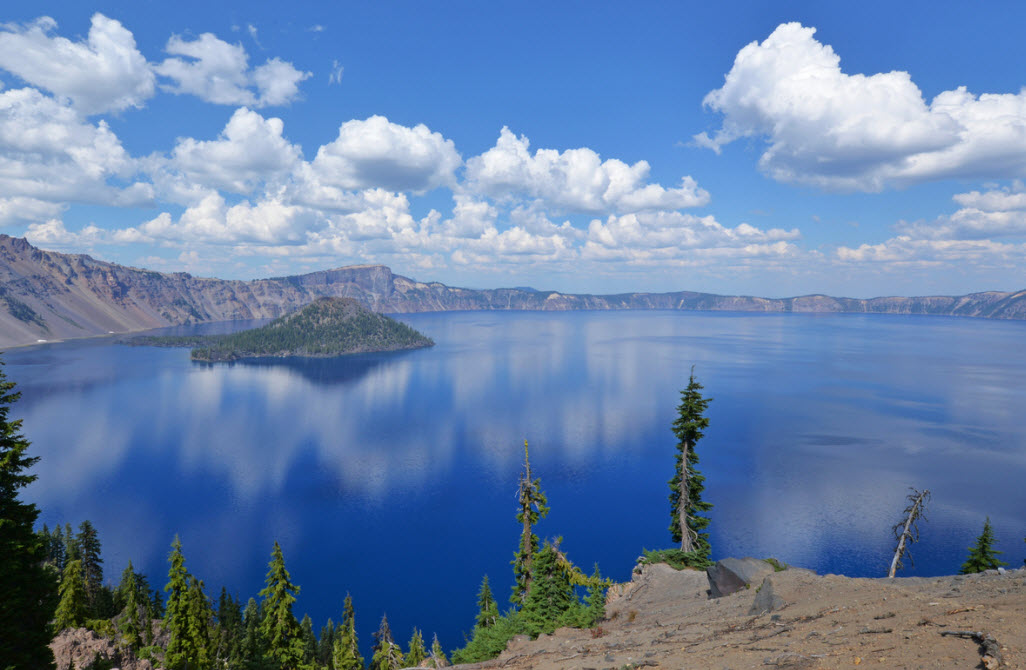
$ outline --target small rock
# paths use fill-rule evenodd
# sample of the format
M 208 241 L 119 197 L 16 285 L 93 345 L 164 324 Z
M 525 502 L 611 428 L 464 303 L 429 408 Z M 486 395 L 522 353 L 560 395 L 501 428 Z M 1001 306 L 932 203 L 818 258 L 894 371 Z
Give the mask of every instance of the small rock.
M 752 605 L 748 613 L 750 615 L 761 615 L 767 613 L 776 611 L 785 607 L 787 603 L 778 595 L 774 592 L 773 579 L 774 575 L 770 574 L 764 578 L 762 584 L 758 589 Z

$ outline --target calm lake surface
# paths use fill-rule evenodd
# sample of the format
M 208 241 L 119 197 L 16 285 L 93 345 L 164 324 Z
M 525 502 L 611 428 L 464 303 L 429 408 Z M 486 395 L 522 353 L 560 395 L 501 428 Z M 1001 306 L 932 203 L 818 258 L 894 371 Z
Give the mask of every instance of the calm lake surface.
M 93 520 L 103 543 L 106 577 L 116 582 L 129 559 L 157 585 L 166 583 L 168 549 L 176 532 L 182 539 L 187 565 L 215 599 L 222 585 L 244 600 L 261 590 L 273 540 L 280 540 L 293 579 L 302 587 L 296 614 L 310 613 L 317 631 L 329 616 L 338 622 L 345 593 L 352 593 L 362 647 L 368 648 L 383 611 L 403 645 L 416 625 L 451 649 L 473 625 L 478 585 L 487 572 L 501 603 L 511 584 L 510 562 L 518 540 L 514 495 L 526 438 L 552 512 L 536 529 L 541 536 L 563 536 L 563 549 L 588 573 L 597 561 L 606 575 L 625 581 L 641 549 L 669 547 L 668 481 L 673 473 L 674 439 L 669 427 L 692 364 L 710 397 L 710 426 L 699 448 L 711 518 L 713 556 L 773 556 L 796 565 L 855 576 L 885 576 L 908 486 L 931 489 L 933 497 L 909 575 L 955 573 L 989 514 L 1006 561 L 1022 564 L 1026 531 L 1026 323 L 938 317 L 850 315 L 769 315 L 667 312 L 572 313 L 442 313 L 400 317 L 438 342 L 434 349 L 328 360 L 271 361 L 213 366 L 191 363 L 188 350 L 122 346 L 103 338 L 6 352 L 6 373 L 24 395 L 12 410 L 41 460 L 26 497 L 40 506 L 47 524 Z

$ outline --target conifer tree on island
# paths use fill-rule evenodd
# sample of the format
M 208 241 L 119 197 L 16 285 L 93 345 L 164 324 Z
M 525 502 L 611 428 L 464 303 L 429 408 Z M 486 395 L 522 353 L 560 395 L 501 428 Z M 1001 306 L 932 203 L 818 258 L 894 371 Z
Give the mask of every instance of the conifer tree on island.
M 540 489 L 540 478 L 532 478 L 529 460 L 527 439 L 524 443 L 524 470 L 520 478 L 518 492 L 518 502 L 519 508 L 516 518 L 522 525 L 522 530 L 519 548 L 513 562 L 515 582 L 510 600 L 514 606 L 522 606 L 530 589 L 533 554 L 538 551 L 539 539 L 533 532 L 533 525 L 548 514 L 547 497 Z
M 969 555 L 965 563 L 961 566 L 960 574 L 978 573 L 990 569 L 996 569 L 1007 564 L 996 557 L 1003 552 L 993 549 L 995 540 L 989 518 L 987 517 L 981 534 L 977 539 L 975 544 L 969 548 Z
M 302 631 L 292 611 L 292 606 L 300 589 L 292 582 L 289 574 L 285 567 L 283 555 L 279 543 L 275 540 L 266 580 L 266 587 L 258 594 L 264 598 L 262 605 L 263 617 L 261 632 L 268 646 L 268 654 L 284 670 L 296 670 L 302 666 L 304 645 Z
M 697 469 L 698 457 L 695 447 L 710 422 L 704 415 L 712 399 L 703 397 L 701 393 L 703 386 L 695 380 L 693 366 L 688 385 L 681 393 L 681 402 L 677 409 L 679 415 L 673 424 L 673 431 L 678 440 L 675 473 L 670 481 L 671 523 L 669 528 L 674 542 L 680 542 L 680 551 L 693 556 L 693 567 L 703 567 L 709 564 L 711 549 L 707 533 L 703 532 L 709 523 L 709 519 L 698 515 L 711 509 L 713 504 L 703 501 L 701 495 L 704 489 L 704 478 Z
M 50 625 L 56 605 L 57 586 L 55 573 L 43 564 L 46 557 L 42 538 L 33 531 L 39 512 L 35 505 L 22 502 L 19 498 L 20 491 L 37 478 L 27 472 L 39 459 L 25 455 L 30 444 L 20 433 L 21 421 L 8 419 L 9 408 L 21 395 L 14 391 L 14 383 L 6 380 L 6 375 L 0 369 L 0 664 L 7 670 L 34 670 L 54 667 L 54 657 L 49 647 L 51 630 Z

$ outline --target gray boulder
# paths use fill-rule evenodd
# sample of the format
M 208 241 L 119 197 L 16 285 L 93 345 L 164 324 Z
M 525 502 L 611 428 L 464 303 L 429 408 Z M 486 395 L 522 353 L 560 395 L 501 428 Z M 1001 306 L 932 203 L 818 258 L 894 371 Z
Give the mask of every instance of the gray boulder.
M 765 577 L 761 585 L 758 589 L 753 603 L 749 611 L 749 615 L 755 616 L 779 610 L 787 605 L 786 601 L 780 596 L 775 593 L 774 584 L 775 574 L 770 574 Z
M 760 584 L 766 576 L 774 572 L 773 566 L 763 560 L 747 557 L 742 559 L 730 558 L 720 560 L 706 570 L 710 588 L 710 598 L 717 598 L 729 595 L 746 588 L 750 588 L 752 584 Z

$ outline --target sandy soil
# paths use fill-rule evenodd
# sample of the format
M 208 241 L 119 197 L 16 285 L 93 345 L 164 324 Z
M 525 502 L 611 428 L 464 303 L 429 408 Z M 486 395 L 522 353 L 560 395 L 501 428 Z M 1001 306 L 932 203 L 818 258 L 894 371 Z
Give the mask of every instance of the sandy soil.
M 610 597 L 607 620 L 595 631 L 563 629 L 537 640 L 515 639 L 498 659 L 473 667 L 545 670 L 549 669 L 696 668 L 732 669 L 776 667 L 803 668 L 1026 668 L 1026 570 L 934 578 L 857 579 L 792 570 L 772 574 L 765 583 L 719 599 L 708 599 L 705 573 L 687 571 L 678 573 L 662 565 L 649 567 Z M 755 615 L 749 613 L 756 597 L 764 588 L 780 598 L 776 611 Z M 978 639 L 942 634 L 946 631 L 982 634 Z M 988 635 L 997 642 L 988 649 L 978 642 Z

